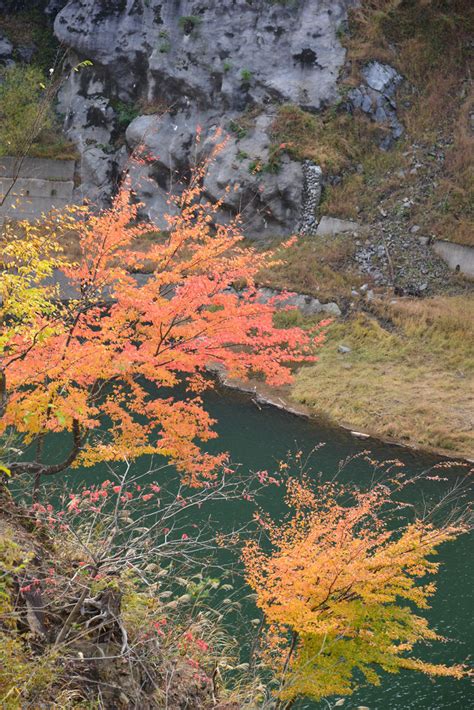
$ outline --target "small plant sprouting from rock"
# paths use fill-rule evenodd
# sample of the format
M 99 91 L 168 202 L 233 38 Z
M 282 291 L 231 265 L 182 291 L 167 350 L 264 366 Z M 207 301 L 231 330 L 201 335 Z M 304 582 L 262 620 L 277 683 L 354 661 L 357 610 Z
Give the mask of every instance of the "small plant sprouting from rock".
M 272 144 L 270 147 L 268 160 L 265 166 L 265 171 L 269 173 L 275 174 L 279 172 L 281 168 L 281 161 L 283 152 L 286 150 L 287 144 L 285 143 L 281 143 L 279 144 Z
M 116 115 L 117 123 L 120 130 L 125 130 L 132 121 L 139 115 L 140 111 L 136 104 L 125 102 L 117 99 L 111 103 Z
M 179 18 L 179 25 L 185 35 L 190 35 L 198 28 L 202 21 L 202 17 L 191 15 L 189 16 L 183 16 Z
M 163 28 L 159 33 L 160 42 L 158 48 L 159 53 L 166 53 L 170 52 L 171 48 L 171 43 L 169 39 L 169 34 L 167 30 Z
M 260 173 L 264 170 L 264 165 L 260 157 L 258 157 L 251 161 L 251 162 L 248 167 L 249 173 L 253 175 Z
M 240 140 L 244 139 L 247 135 L 247 129 L 241 126 L 237 121 L 233 120 L 229 122 L 229 130 L 236 135 L 237 139 Z
M 236 157 L 239 162 L 243 162 L 245 160 L 249 158 L 249 154 L 245 151 L 241 150 L 239 150 Z
M 168 40 L 164 40 L 166 41 L 161 42 L 158 48 L 159 53 L 164 54 L 169 53 L 171 49 L 171 44 Z
M 242 69 L 241 74 L 241 80 L 242 84 L 248 84 L 251 82 L 252 78 L 253 75 L 251 71 L 247 69 Z

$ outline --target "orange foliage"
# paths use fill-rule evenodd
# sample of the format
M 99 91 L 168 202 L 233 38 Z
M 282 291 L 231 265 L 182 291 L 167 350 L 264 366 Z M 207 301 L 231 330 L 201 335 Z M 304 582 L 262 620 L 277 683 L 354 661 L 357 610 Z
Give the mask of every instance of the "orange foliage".
M 203 169 L 196 171 L 190 185 L 176 201 L 180 214 L 169 218 L 169 234 L 151 243 L 146 255 L 134 249 L 134 241 L 148 233 L 151 225 L 137 222 L 137 208 L 127 184 L 120 190 L 111 208 L 96 215 L 89 207 L 74 208 L 55 217 L 51 240 L 73 228 L 79 235 L 81 257 L 76 265 L 60 267 L 77 294 L 69 303 L 59 303 L 56 292 L 37 279 L 31 309 L 24 309 L 0 353 L 6 385 L 6 404 L 1 422 L 3 433 L 11 426 L 31 441 L 51 432 L 73 431 L 75 448 L 66 462 L 85 466 L 106 460 L 131 459 L 147 452 L 166 455 L 194 486 L 213 476 L 225 457 L 204 453 L 199 445 L 213 437 L 212 422 L 198 394 L 212 383 L 206 372 L 208 366 L 220 363 L 232 377 L 263 376 L 272 386 L 290 382 L 292 364 L 314 359 L 314 348 L 323 340 L 321 329 L 310 334 L 299 328 L 279 329 L 273 326 L 274 303 L 259 304 L 254 278 L 266 257 L 240 245 L 242 237 L 236 224 L 213 226 L 213 218 L 220 205 L 210 205 L 201 192 Z M 9 234 L 14 247 L 9 269 L 18 271 L 20 254 L 32 251 L 24 246 L 41 227 L 29 226 L 24 234 Z M 2 323 L 8 322 L 10 290 L 3 289 Z M 152 274 L 138 280 L 133 274 L 142 270 L 145 260 L 156 265 Z M 39 473 L 54 472 L 34 461 L 21 469 Z M 185 399 L 174 397 L 172 389 L 182 382 L 187 388 Z M 235 291 L 233 283 L 246 282 L 245 291 Z M 22 281 L 21 303 L 29 297 Z
M 407 655 L 416 642 L 442 639 L 428 625 L 427 621 L 401 602 L 406 602 L 425 610 L 436 586 L 430 581 L 420 585 L 419 580 L 437 571 L 438 564 L 429 559 L 441 543 L 453 539 L 467 529 L 461 521 L 438 528 L 425 519 L 416 519 L 401 527 L 394 526 L 392 512 L 401 512 L 392 499 L 392 489 L 401 487 L 400 479 L 375 484 L 370 491 L 363 492 L 331 482 L 316 488 L 305 478 L 288 482 L 286 503 L 295 512 L 285 524 L 264 518 L 262 522 L 272 548 L 250 541 L 243 552 L 247 581 L 257 594 L 257 604 L 263 612 L 268 626 L 267 643 L 270 665 L 279 667 L 282 699 L 291 700 L 301 696 L 318 699 L 335 694 L 350 694 L 355 687 L 355 674 L 360 671 L 369 683 L 380 684 L 376 667 L 392 673 L 405 668 L 418 670 L 427 674 L 460 677 L 465 673 L 462 666 L 449 667 L 427 663 Z

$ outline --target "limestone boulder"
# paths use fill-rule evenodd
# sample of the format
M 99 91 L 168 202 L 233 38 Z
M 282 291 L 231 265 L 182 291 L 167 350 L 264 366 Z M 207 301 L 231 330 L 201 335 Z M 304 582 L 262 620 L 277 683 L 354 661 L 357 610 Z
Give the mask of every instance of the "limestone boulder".
M 55 18 L 55 33 L 66 46 L 106 68 L 117 83 L 122 98 L 133 97 L 139 88 L 148 90 L 150 98 L 159 95 L 184 104 L 187 99 L 202 107 L 242 108 L 244 104 L 276 100 L 290 101 L 315 109 L 337 97 L 336 81 L 346 54 L 337 35 L 341 23 L 346 19 L 348 7 L 355 3 L 351 0 L 300 0 L 296 3 L 250 2 L 246 0 L 197 4 L 194 0 L 151 0 L 131 3 L 124 0 L 69 0 Z
M 350 106 L 354 109 L 358 109 L 366 114 L 375 122 L 387 127 L 388 131 L 380 142 L 381 148 L 388 149 L 403 133 L 403 127 L 397 115 L 397 108 L 395 96 L 396 89 L 404 79 L 392 66 L 376 61 L 371 61 L 362 70 L 364 82 L 349 92 L 348 97 Z
M 290 102 L 314 112 L 338 99 L 337 80 L 346 58 L 337 33 L 355 0 L 300 0 L 291 3 L 235 1 L 197 4 L 194 0 L 152 0 L 132 2 L 103 0 L 50 0 L 51 12 L 58 11 L 53 26 L 58 39 L 72 51 L 72 62 L 89 58 L 94 66 L 74 73 L 61 93 L 60 110 L 65 116 L 66 131 L 82 153 L 88 152 L 85 163 L 95 162 L 97 168 L 83 172 L 83 180 L 91 173 L 94 181 L 83 188 L 90 193 L 103 194 L 107 186 L 94 183 L 106 158 L 98 159 L 97 147 L 114 161 L 118 131 L 117 101 L 132 115 L 142 105 L 148 110 L 131 122 L 125 135 L 130 151 L 142 146 L 148 152 L 151 162 L 131 171 L 138 197 L 145 203 L 144 212 L 159 220 L 169 191 L 178 192 L 197 159 L 208 156 L 217 128 L 230 137 L 208 169 L 204 186 L 211 199 L 224 199 L 220 219 L 224 221 L 241 212 L 246 234 L 252 237 L 287 235 L 299 230 L 312 234 L 316 226 L 316 214 L 321 194 L 322 175 L 318 166 L 301 164 L 284 155 L 275 160 L 270 129 L 279 104 Z M 258 113 L 258 118 L 244 131 L 232 131 L 231 125 Z M 196 145 L 197 126 L 201 127 L 201 145 Z
M 264 113 L 256 119 L 255 126 L 243 137 L 224 134 L 224 127 L 218 126 L 219 117 L 208 116 L 208 130 L 196 141 L 200 116 L 198 112 L 182 111 L 174 115 L 156 116 L 141 116 L 134 120 L 125 133 L 131 151 L 138 150 L 148 158 L 144 165 L 135 165 L 130 172 L 133 186 L 145 207 L 144 212 L 163 229 L 164 225 L 160 211 L 166 210 L 169 193 L 179 193 L 186 183 L 186 177 L 196 162 L 206 162 L 203 190 L 212 201 L 223 201 L 218 220 L 225 222 L 240 214 L 245 235 L 263 238 L 287 234 L 297 229 L 300 220 L 304 188 L 304 166 L 283 154 L 275 165 L 271 161 L 271 140 L 268 133 L 272 118 Z
M 318 225 L 316 232 L 316 236 L 327 237 L 333 237 L 339 234 L 355 233 L 359 233 L 362 229 L 361 225 L 353 221 L 340 219 L 332 217 L 323 216 Z

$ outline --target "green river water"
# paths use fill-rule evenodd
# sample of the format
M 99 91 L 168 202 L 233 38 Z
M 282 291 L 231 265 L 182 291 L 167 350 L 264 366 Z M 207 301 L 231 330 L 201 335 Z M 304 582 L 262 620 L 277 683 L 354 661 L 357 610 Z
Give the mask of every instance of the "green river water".
M 216 427 L 219 437 L 208 448 L 214 451 L 229 451 L 233 461 L 241 464 L 243 470 L 271 469 L 275 462 L 284 458 L 289 450 L 309 452 L 320 443 L 326 444 L 314 456 L 314 470 L 322 472 L 323 476 L 332 476 L 340 460 L 363 450 L 369 450 L 378 461 L 397 458 L 406 464 L 411 473 L 421 472 L 438 462 L 439 458 L 370 440 L 360 440 L 341 429 L 330 428 L 284 412 L 270 406 L 258 406 L 246 396 L 231 392 L 217 390 L 205 395 L 206 405 L 211 414 L 219 421 Z M 473 616 L 472 592 L 474 580 L 474 569 L 471 561 L 472 539 L 466 536 L 441 548 L 440 559 L 442 566 L 438 576 L 438 589 L 427 615 L 432 625 L 450 641 L 420 650 L 419 656 L 434 662 L 445 663 L 465 662 L 472 648 Z M 433 680 L 414 673 L 405 672 L 395 675 L 385 675 L 379 687 L 362 687 L 352 696 L 347 698 L 343 707 L 349 709 L 365 706 L 373 710 L 451 710 L 474 707 L 472 685 L 469 680 L 458 681 L 448 678 Z M 222 503 L 221 510 L 212 512 L 216 525 L 226 529 L 238 527 L 250 517 L 248 509 L 240 502 Z M 425 480 L 412 494 L 418 501 L 438 498 L 444 487 L 450 486 L 463 472 L 455 468 L 448 472 L 450 483 L 436 483 Z M 368 482 L 371 474 L 365 462 L 355 459 L 345 473 L 346 477 L 361 483 Z M 281 498 L 269 489 L 261 505 L 277 516 L 282 508 Z M 327 703 L 303 701 L 296 706 L 300 709 L 328 707 Z M 106 474 L 98 467 L 93 473 L 89 470 L 83 472 L 86 480 L 91 481 L 91 475 L 100 479 Z M 247 606 L 243 607 L 249 621 L 256 616 L 256 610 Z M 149 463 L 143 459 L 135 465 L 145 472 Z M 82 475 L 77 470 L 73 475 L 76 482 Z M 235 622 L 231 621 L 236 634 Z
M 406 463 L 410 472 L 418 473 L 438 462 L 439 458 L 370 440 L 361 441 L 343 430 L 326 427 L 271 407 L 259 408 L 246 397 L 215 392 L 208 399 L 208 407 L 218 420 L 219 446 L 231 452 L 233 459 L 248 467 L 269 468 L 275 460 L 283 458 L 289 449 L 309 451 L 322 441 L 325 445 L 314 456 L 314 469 L 332 477 L 339 460 L 368 448 L 377 460 L 397 458 Z M 438 578 L 438 589 L 427 615 L 435 629 L 453 641 L 435 645 L 419 654 L 435 662 L 446 663 L 462 662 L 467 658 L 473 647 L 473 601 L 474 571 L 472 563 L 472 538 L 466 536 L 441 548 L 440 559 L 442 563 Z M 386 674 L 380 687 L 364 687 L 345 701 L 344 708 L 368 707 L 372 710 L 443 710 L 474 707 L 474 696 L 470 680 L 457 681 L 447 678 L 432 680 L 418 674 L 406 672 L 395 675 Z M 356 459 L 351 463 L 345 474 L 357 481 L 369 481 L 370 473 L 365 463 Z M 427 481 L 413 494 L 419 498 L 439 498 L 441 484 Z M 326 703 L 300 702 L 299 708 L 327 707 Z M 452 483 L 458 476 L 459 470 L 454 469 L 449 473 Z M 268 501 L 267 508 L 277 508 Z

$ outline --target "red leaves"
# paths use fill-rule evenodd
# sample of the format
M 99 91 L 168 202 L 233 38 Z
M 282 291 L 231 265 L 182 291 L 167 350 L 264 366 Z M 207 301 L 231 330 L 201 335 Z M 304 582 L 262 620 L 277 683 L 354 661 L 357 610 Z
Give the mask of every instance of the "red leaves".
M 184 480 L 194 486 L 215 478 L 216 470 L 225 463 L 225 455 L 209 455 L 200 446 L 216 436 L 212 429 L 214 422 L 205 411 L 198 395 L 212 384 L 205 372 L 213 363 L 225 368 L 230 377 L 262 376 L 273 386 L 290 383 L 292 365 L 314 359 L 314 350 L 322 341 L 321 329 L 311 335 L 299 328 L 277 329 L 272 322 L 276 303 L 259 304 L 254 279 L 266 257 L 240 245 L 242 238 L 235 224 L 211 226 L 217 206 L 212 206 L 204 198 L 198 185 L 205 169 L 199 167 L 189 187 L 177 200 L 180 213 L 170 219 L 169 234 L 149 240 L 146 255 L 134 246 L 150 232 L 150 224 L 137 223 L 137 204 L 133 205 L 128 185 L 119 192 L 111 208 L 97 215 L 87 208 L 72 210 L 79 236 L 81 256 L 77 265 L 62 269 L 79 294 L 77 299 L 67 304 L 54 304 L 50 316 L 39 317 L 35 329 L 43 335 L 28 349 L 33 332 L 23 333 L 25 356 L 8 365 L 8 407 L 1 427 L 13 426 L 30 438 L 49 432 L 72 431 L 74 422 L 80 427 L 81 445 L 76 465 L 91 465 L 100 461 L 129 460 L 146 453 L 166 455 L 183 474 Z M 183 400 L 169 397 L 169 389 L 184 381 L 196 396 Z M 155 269 L 145 278 L 131 275 L 142 267 L 145 258 Z M 235 290 L 235 283 L 246 283 L 245 290 Z M 69 225 L 72 215 L 63 217 Z

